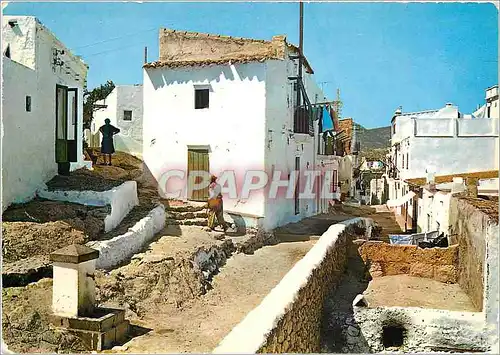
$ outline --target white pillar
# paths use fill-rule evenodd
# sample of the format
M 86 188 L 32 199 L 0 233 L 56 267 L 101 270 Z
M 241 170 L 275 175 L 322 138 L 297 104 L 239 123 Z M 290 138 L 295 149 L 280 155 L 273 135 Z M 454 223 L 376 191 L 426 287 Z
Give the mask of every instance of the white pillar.
M 53 263 L 53 293 L 52 310 L 54 315 L 69 317 L 73 317 L 84 316 L 92 314 L 95 306 L 95 283 L 94 279 L 95 265 L 99 255 L 98 251 L 82 245 L 74 244 L 58 250 L 54 252 L 50 255 L 50 259 Z

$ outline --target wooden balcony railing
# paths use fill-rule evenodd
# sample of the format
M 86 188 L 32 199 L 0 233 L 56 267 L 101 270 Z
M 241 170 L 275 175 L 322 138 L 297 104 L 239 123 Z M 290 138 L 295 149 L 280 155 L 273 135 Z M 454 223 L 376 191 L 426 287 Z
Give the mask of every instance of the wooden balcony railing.
M 295 109 L 294 120 L 294 133 L 308 134 L 312 136 L 314 135 L 314 128 L 313 121 L 311 115 L 311 110 L 306 107 L 302 106 Z

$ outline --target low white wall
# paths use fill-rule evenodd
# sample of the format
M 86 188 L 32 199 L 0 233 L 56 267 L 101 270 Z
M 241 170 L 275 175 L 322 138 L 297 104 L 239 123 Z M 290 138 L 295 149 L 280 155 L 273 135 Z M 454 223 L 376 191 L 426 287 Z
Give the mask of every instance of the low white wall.
M 86 244 L 93 249 L 99 250 L 100 254 L 96 264 L 96 268 L 107 269 L 116 266 L 140 251 L 142 247 L 154 237 L 158 232 L 164 228 L 166 217 L 165 207 L 161 204 L 155 208 L 145 217 L 138 222 L 126 233 L 109 240 L 99 241 L 93 241 Z
M 323 298 L 322 293 L 329 287 L 322 279 L 322 275 L 329 277 L 337 270 L 342 270 L 347 256 L 347 237 L 345 231 L 353 235 L 356 226 L 364 228 L 367 235 L 371 233 L 371 220 L 360 218 L 356 218 L 333 225 L 325 232 L 309 252 L 299 261 L 295 265 L 257 307 L 250 312 L 220 343 L 212 352 L 217 354 L 232 353 L 243 353 L 250 354 L 258 352 L 301 352 L 314 352 L 318 350 L 319 342 L 319 328 L 317 335 L 308 326 L 319 327 L 319 320 L 315 318 L 322 312 Z M 269 344 L 284 335 L 287 331 L 291 333 L 298 332 L 294 342 L 285 339 L 277 340 L 278 344 Z M 291 312 L 292 307 L 299 307 L 299 312 Z M 302 341 L 298 344 L 297 338 Z
M 37 193 L 39 197 L 51 200 L 64 201 L 86 205 L 95 206 L 100 206 L 111 205 L 111 213 L 105 217 L 105 233 L 115 228 L 132 209 L 139 204 L 137 193 L 137 183 L 134 181 L 127 181 L 119 186 L 107 191 L 102 192 L 92 191 L 50 191 L 45 188 L 38 191 Z
M 420 118 L 415 120 L 415 136 L 422 136 L 431 137 L 435 136 L 444 137 L 453 137 L 455 133 L 455 119 L 435 119 L 437 118 L 427 119 Z
M 458 119 L 458 136 L 464 136 L 462 137 L 473 136 L 498 136 L 498 119 Z

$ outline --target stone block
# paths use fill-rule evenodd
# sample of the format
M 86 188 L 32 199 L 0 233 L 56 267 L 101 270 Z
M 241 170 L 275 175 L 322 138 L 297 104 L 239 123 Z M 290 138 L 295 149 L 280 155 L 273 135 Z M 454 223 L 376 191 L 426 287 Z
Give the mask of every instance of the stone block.
M 373 262 L 370 264 L 369 273 L 372 278 L 380 277 L 384 276 L 384 272 L 382 264 L 378 262 Z
M 439 265 L 454 265 L 458 264 L 458 245 L 454 246 L 453 246 L 446 248 L 436 248 L 436 254 L 434 260 L 434 264 Z
M 410 264 L 406 262 L 386 262 L 384 266 L 384 274 L 387 275 L 393 275 L 408 274 L 410 269 Z
M 410 265 L 410 269 L 409 272 L 410 276 L 425 278 L 429 278 L 432 279 L 434 275 L 434 269 L 432 265 L 430 264 L 418 262 Z
M 97 332 L 86 331 L 80 330 L 69 330 L 71 334 L 77 337 L 81 342 L 84 347 L 90 350 L 92 350 L 101 351 L 102 349 L 101 335 Z
M 418 248 L 414 260 L 419 263 L 429 264 L 431 265 L 435 263 L 436 263 L 436 259 L 437 255 L 438 252 L 436 248 L 428 248 L 424 249 Z
M 384 258 L 385 261 L 390 262 L 406 263 L 412 261 L 416 252 L 416 246 L 404 245 L 387 245 L 384 249 L 386 254 Z
M 112 347 L 115 344 L 116 340 L 116 328 L 114 327 L 105 332 L 101 333 L 101 343 L 102 341 L 101 349 L 108 349 Z
M 438 265 L 440 266 L 435 266 L 434 273 L 434 279 L 441 282 L 446 283 L 456 283 L 458 279 L 458 275 L 457 268 L 453 265 Z

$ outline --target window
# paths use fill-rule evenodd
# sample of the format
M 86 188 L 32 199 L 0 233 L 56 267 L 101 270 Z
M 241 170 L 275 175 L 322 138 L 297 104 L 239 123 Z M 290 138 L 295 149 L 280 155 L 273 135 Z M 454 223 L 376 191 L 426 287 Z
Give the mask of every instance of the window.
M 409 153 L 407 153 L 406 156 L 406 169 L 410 168 L 409 167 Z
M 132 119 L 132 111 L 130 110 L 124 110 L 123 113 L 124 113 L 123 120 L 126 121 L 131 121 Z
M 209 89 L 195 89 L 195 109 L 204 109 L 209 108 Z
M 332 179 L 332 192 L 336 193 L 337 191 L 337 186 L 338 184 L 337 179 L 338 181 L 337 174 L 337 170 L 333 170 Z
M 8 44 L 7 47 L 4 53 L 7 58 L 11 58 L 10 47 Z
M 26 101 L 25 106 L 26 112 L 31 112 L 31 96 L 26 96 Z

